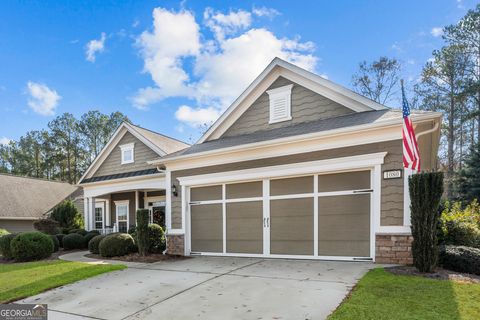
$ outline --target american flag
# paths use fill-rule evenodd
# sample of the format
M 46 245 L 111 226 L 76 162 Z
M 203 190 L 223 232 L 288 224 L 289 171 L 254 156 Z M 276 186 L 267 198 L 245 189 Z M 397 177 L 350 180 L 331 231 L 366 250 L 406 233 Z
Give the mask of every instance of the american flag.
M 405 168 L 409 168 L 416 171 L 420 171 L 420 156 L 417 142 L 412 122 L 410 115 L 410 109 L 406 98 L 402 80 L 401 89 L 402 89 L 403 111 L 403 133 L 402 131 L 403 139 L 403 163 Z

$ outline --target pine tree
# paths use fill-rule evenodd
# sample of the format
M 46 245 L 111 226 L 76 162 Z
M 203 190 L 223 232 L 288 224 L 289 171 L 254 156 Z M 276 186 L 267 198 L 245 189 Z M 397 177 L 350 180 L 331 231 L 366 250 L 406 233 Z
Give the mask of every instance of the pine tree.
M 464 168 L 460 171 L 459 178 L 459 192 L 460 198 L 466 202 L 470 202 L 474 199 L 480 200 L 480 143 L 478 143 L 473 147 L 472 147 L 469 154 L 466 158 Z

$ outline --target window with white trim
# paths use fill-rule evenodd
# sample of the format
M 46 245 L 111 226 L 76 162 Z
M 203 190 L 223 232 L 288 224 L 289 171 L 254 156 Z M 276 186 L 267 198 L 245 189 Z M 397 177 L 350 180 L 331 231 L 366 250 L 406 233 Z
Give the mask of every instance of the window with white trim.
M 96 207 L 95 210 L 95 229 L 102 229 L 103 227 L 103 207 Z
M 266 91 L 269 96 L 269 124 L 285 121 L 292 119 L 291 112 L 291 93 L 293 84 L 289 84 L 291 85 L 284 86 Z
M 121 164 L 126 164 L 135 162 L 134 161 L 134 143 L 130 143 L 128 144 L 122 145 L 120 146 L 121 152 Z

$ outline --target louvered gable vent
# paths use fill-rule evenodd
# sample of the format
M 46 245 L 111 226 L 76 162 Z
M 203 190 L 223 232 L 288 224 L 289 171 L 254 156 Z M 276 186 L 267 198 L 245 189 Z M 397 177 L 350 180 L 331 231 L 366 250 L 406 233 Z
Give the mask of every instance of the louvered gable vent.
M 270 112 L 270 117 L 269 123 L 273 123 L 285 121 L 292 119 L 291 114 L 291 92 L 293 84 L 273 89 L 266 91 L 269 96 L 269 103 L 270 107 L 269 114 Z

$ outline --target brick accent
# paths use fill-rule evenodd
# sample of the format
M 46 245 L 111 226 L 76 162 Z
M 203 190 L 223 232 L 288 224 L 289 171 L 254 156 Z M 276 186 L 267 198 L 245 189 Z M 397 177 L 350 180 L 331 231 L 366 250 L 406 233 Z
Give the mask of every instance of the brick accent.
M 184 255 L 184 235 L 168 235 L 168 233 L 166 237 L 167 243 L 166 242 L 167 248 L 167 252 L 168 254 L 177 255 Z
M 376 255 L 375 262 L 378 263 L 397 264 L 408 265 L 413 264 L 413 259 L 411 249 L 412 242 L 413 240 L 413 236 L 406 234 L 376 234 Z

